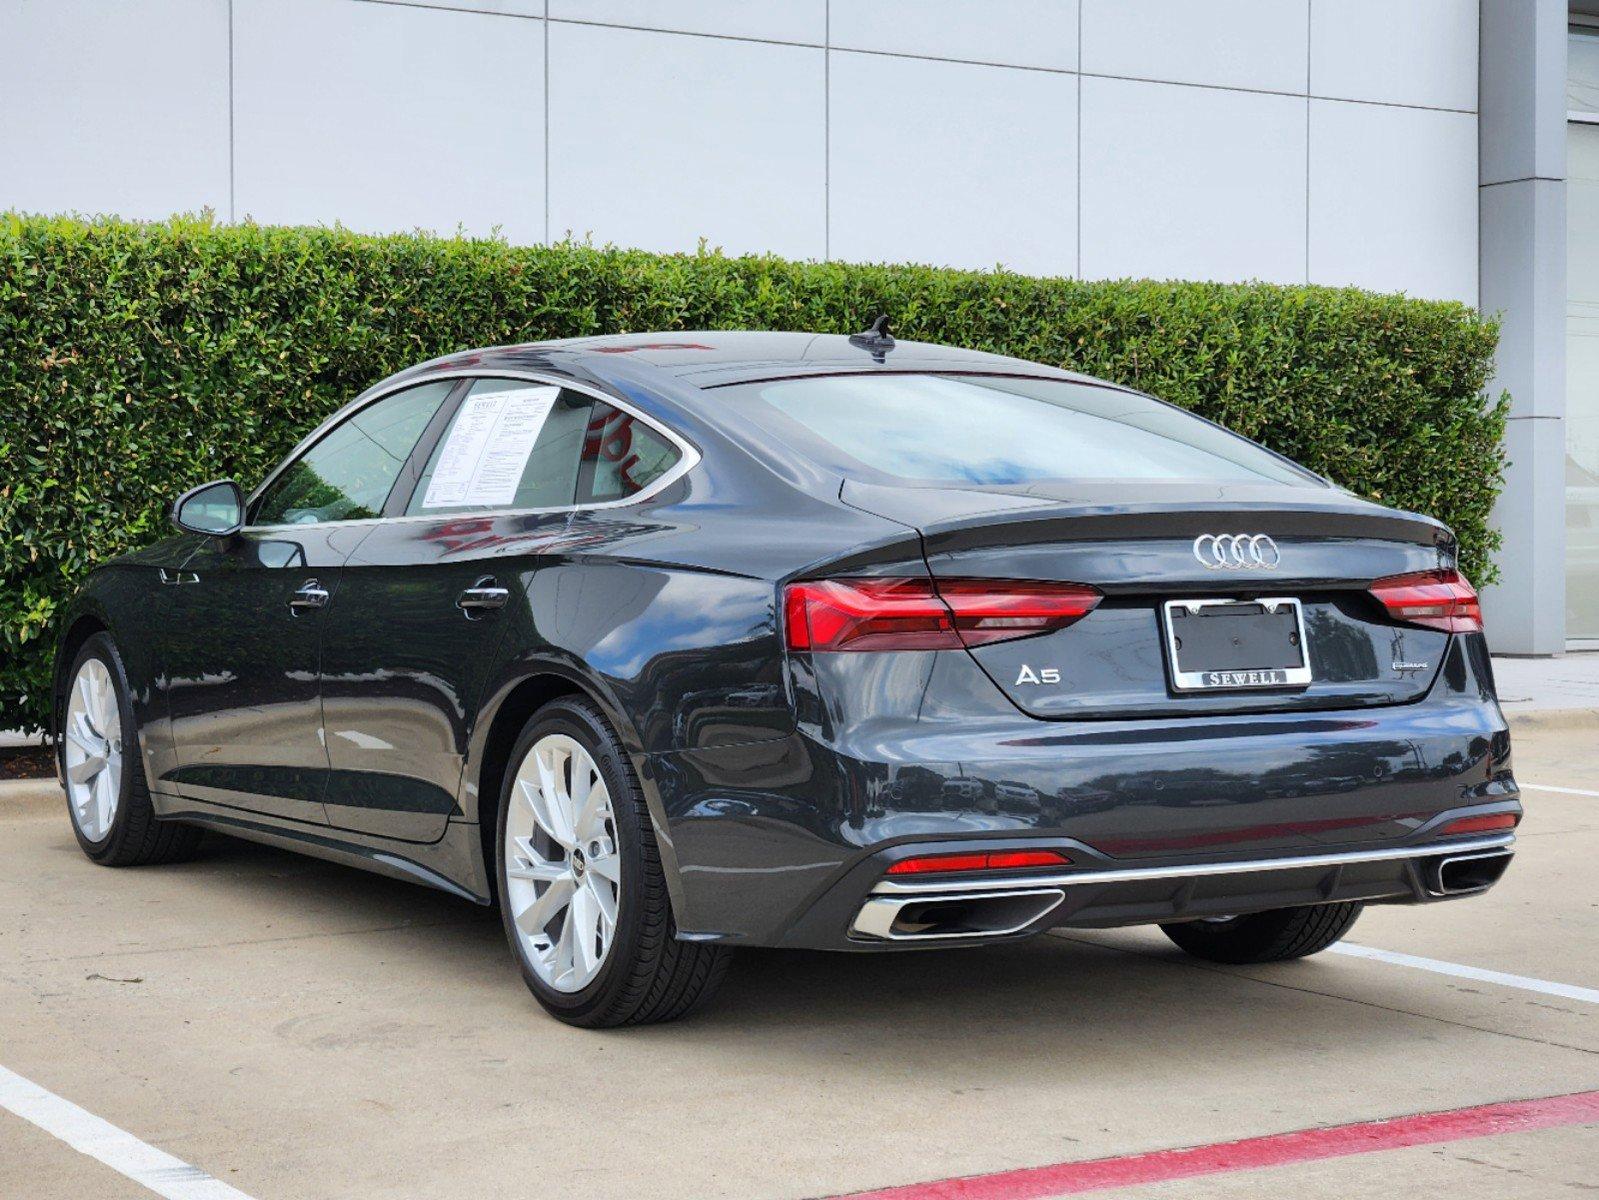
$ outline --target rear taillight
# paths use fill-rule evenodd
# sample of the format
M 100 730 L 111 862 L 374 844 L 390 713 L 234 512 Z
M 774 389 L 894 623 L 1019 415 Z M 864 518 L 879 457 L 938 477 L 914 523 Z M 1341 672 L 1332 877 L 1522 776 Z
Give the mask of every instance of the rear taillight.
M 1071 863 L 1071 858 L 1062 852 L 1051 850 L 1015 850 L 1007 851 L 934 854 L 903 859 L 888 867 L 886 873 L 892 875 L 1022 869 L 1065 865 Z
M 1465 817 L 1449 822 L 1436 832 L 1440 835 L 1452 835 L 1489 832 L 1513 829 L 1519 822 L 1519 814 L 1507 812 Z
M 818 652 L 953 649 L 1034 636 L 1063 628 L 1092 611 L 1102 594 L 1092 587 L 1066 583 L 971 579 L 933 580 L 897 578 L 848 578 L 798 582 L 787 586 L 784 599 L 785 635 L 788 649 Z
M 1437 570 L 1389 577 L 1377 581 L 1370 587 L 1370 593 L 1381 602 L 1394 620 L 1453 633 L 1480 632 L 1483 628 L 1479 598 L 1469 581 L 1456 570 Z

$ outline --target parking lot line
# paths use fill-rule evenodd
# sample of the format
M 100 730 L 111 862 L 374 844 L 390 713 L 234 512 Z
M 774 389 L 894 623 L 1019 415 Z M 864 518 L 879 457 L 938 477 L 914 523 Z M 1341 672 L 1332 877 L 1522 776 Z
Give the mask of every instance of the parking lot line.
M 1599 1090 L 1303 1130 L 1208 1145 L 1066 1163 L 930 1182 L 850 1194 L 847 1200 L 1032 1200 L 1308 1162 L 1317 1160 L 1565 1126 L 1599 1123 Z
M 1545 785 L 1531 784 L 1518 781 L 1518 787 L 1522 790 L 1541 791 L 1571 795 L 1576 795 L 1599 798 L 1599 791 Z
M 153 1192 L 170 1200 L 251 1200 L 241 1192 L 21 1076 L 0 1065 L 0 1106 Z
M 1429 971 L 1439 974 L 1520 989 L 1599 1005 L 1599 990 L 1434 959 L 1344 942 L 1327 947 L 1330 952 Z

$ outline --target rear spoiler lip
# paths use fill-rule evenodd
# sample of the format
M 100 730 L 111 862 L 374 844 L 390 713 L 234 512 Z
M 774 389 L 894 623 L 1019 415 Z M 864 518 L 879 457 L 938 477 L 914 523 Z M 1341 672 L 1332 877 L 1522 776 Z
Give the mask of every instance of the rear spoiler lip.
M 1398 512 L 1359 513 L 1337 508 L 1288 510 L 1266 506 L 1256 509 L 1227 504 L 1213 509 L 1136 507 L 1113 510 L 1064 510 L 1046 515 L 1037 513 L 982 514 L 965 519 L 931 523 L 921 529 L 928 554 L 998 546 L 1031 544 L 1065 536 L 1076 542 L 1117 540 L 1129 537 L 1185 539 L 1208 533 L 1249 532 L 1290 539 L 1369 539 L 1404 542 L 1441 548 L 1453 546 L 1454 540 L 1447 528 L 1429 518 Z
M 1445 524 L 1425 515 L 1388 508 L 1338 492 L 1321 493 L 1322 498 L 1279 497 L 1255 499 L 1213 497 L 1201 500 L 1191 497 L 1118 503 L 1071 503 L 1009 493 L 963 493 L 976 501 L 971 511 L 915 516 L 928 555 L 1009 545 L 1024 545 L 1065 539 L 1075 542 L 1116 540 L 1129 537 L 1179 539 L 1210 533 L 1245 532 L 1294 539 L 1371 539 L 1435 547 L 1453 554 L 1457 540 Z M 917 488 L 890 488 L 850 480 L 840 490 L 840 499 L 851 506 L 908 525 Z

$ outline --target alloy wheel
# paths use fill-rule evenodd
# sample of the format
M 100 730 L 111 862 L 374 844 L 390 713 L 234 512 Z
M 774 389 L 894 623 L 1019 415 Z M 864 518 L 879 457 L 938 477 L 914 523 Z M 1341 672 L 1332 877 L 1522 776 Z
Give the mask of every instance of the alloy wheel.
M 504 844 L 506 899 L 523 952 L 540 981 L 563 994 L 581 991 L 598 976 L 615 938 L 621 883 L 621 868 L 611 796 L 594 758 L 578 741 L 564 734 L 549 734 L 536 741 L 517 768 L 507 812 Z
M 98 658 L 86 658 L 73 682 L 69 694 L 63 733 L 68 798 L 75 823 L 87 841 L 99 843 L 108 835 L 116 816 L 120 798 L 122 771 L 122 721 L 117 693 L 107 666 Z

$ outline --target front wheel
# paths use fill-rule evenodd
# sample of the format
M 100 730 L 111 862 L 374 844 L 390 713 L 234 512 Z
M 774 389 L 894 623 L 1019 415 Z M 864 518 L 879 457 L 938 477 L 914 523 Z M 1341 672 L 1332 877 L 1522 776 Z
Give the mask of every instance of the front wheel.
M 600 712 L 586 701 L 564 697 L 543 707 L 529 721 L 513 749 L 500 800 L 497 834 L 497 879 L 505 932 L 526 984 L 547 1011 L 569 1024 L 594 1028 L 662 1022 L 684 1015 L 706 1001 L 725 975 L 730 954 L 724 947 L 678 940 L 653 829 L 639 783 L 622 745 Z
M 159 819 L 154 811 L 138 749 L 138 731 L 132 713 L 125 671 L 115 644 L 106 633 L 98 633 L 88 638 L 77 654 L 69 671 L 59 752 L 73 831 L 84 854 L 101 865 L 120 867 L 177 861 L 194 855 L 204 834 L 197 828 Z
M 1193 956 L 1221 963 L 1246 964 L 1288 960 L 1320 952 L 1341 939 L 1354 924 L 1364 906 L 1353 901 L 1312 906 L 1287 908 L 1226 918 L 1164 924 L 1160 928 L 1177 946 Z

